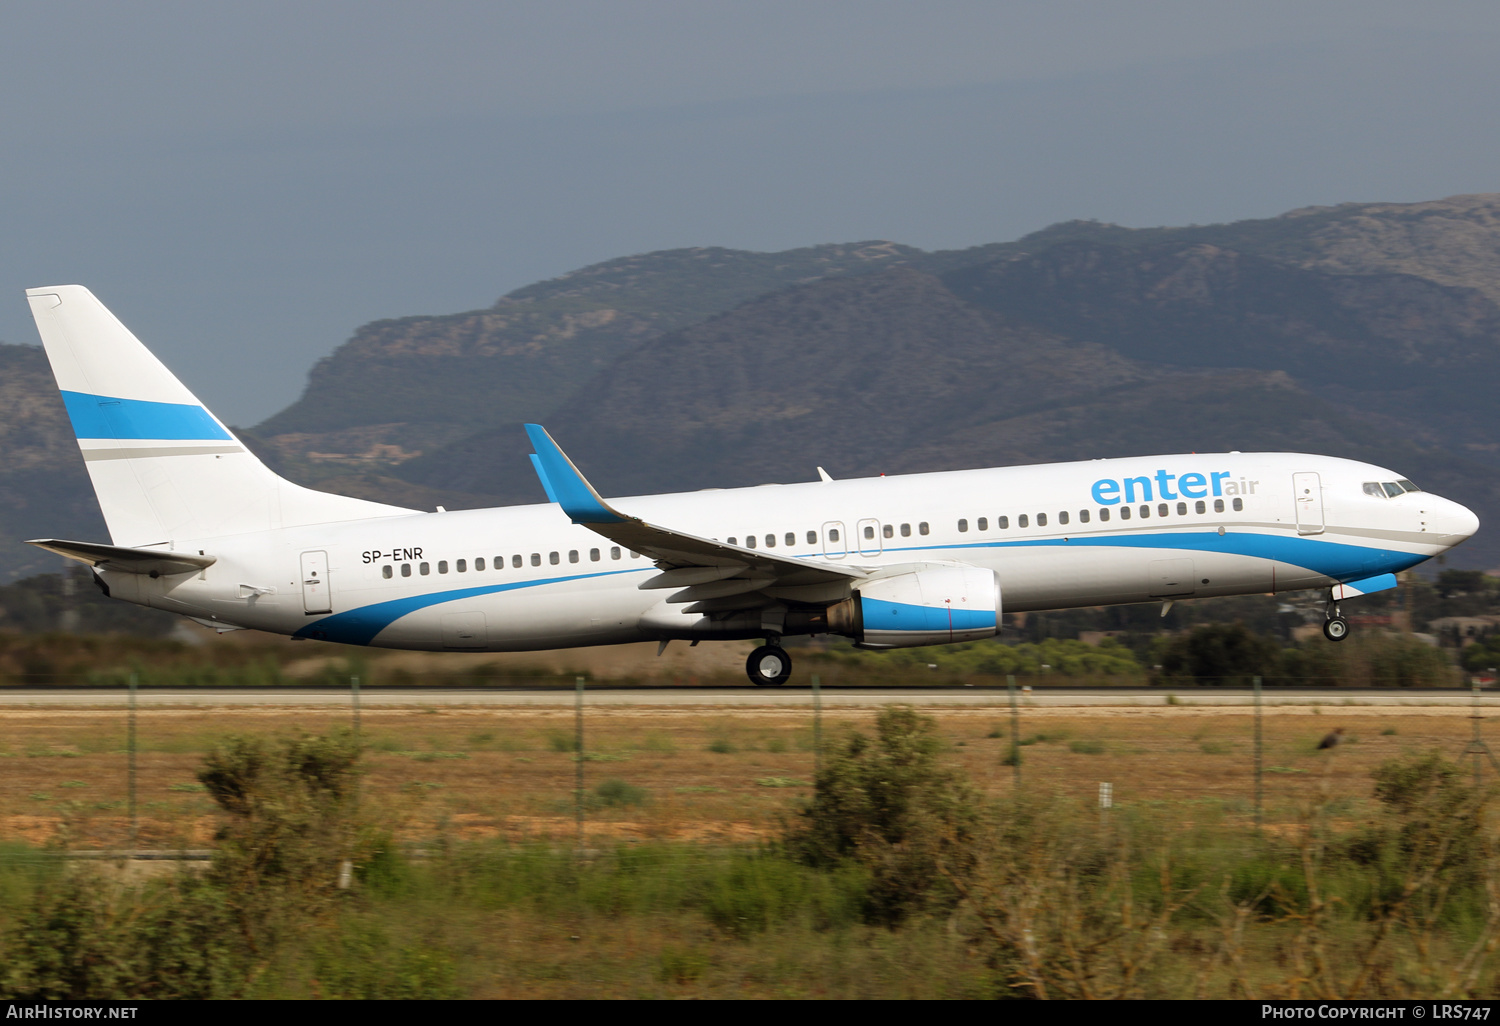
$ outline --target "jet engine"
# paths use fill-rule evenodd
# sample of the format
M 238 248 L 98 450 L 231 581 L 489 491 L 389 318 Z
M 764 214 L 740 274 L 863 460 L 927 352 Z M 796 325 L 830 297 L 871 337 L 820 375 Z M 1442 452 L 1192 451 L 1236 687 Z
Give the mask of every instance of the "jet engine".
M 828 608 L 829 631 L 854 638 L 861 648 L 898 648 L 971 641 L 997 635 L 1001 610 L 1000 580 L 993 571 L 971 566 L 926 566 L 918 569 L 862 581 L 851 597 Z

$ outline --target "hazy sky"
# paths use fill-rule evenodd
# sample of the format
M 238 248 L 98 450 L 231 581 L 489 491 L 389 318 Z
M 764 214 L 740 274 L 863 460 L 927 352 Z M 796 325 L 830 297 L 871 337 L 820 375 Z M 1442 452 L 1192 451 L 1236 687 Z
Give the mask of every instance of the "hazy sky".
M 21 289 L 74 281 L 89 285 L 227 421 L 252 425 L 299 395 L 307 368 L 372 318 L 481 308 L 515 287 L 621 254 L 698 244 L 767 249 L 878 238 L 941 249 L 1009 239 L 1059 220 L 1088 217 L 1132 225 L 1223 221 L 1342 201 L 1410 201 L 1500 188 L 1500 3 L 1345 0 L 1174 2 L 870 2 L 658 0 L 491 2 L 20 3 L 0 1 L 0 335 L 5 342 L 36 342 Z

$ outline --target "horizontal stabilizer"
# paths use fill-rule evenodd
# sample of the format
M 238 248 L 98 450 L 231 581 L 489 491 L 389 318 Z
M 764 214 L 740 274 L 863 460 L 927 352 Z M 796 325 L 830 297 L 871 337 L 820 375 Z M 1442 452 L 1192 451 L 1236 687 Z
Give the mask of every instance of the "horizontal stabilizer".
M 38 539 L 27 543 L 77 561 L 86 563 L 98 569 L 153 576 L 165 576 L 200 572 L 216 562 L 216 557 L 155 549 L 122 547 L 104 544 L 52 539 Z

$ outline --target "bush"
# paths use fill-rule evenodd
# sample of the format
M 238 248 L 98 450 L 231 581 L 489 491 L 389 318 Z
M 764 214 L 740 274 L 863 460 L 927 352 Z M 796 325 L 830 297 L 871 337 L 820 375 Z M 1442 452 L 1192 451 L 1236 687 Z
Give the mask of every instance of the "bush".
M 630 784 L 618 778 L 612 778 L 599 783 L 593 792 L 599 805 L 607 807 L 640 806 L 647 802 L 649 795 L 645 788 Z
M 956 895 L 944 881 L 944 872 L 962 872 L 972 858 L 970 850 L 978 824 L 979 797 L 970 784 L 957 773 L 940 765 L 937 758 L 941 745 L 934 720 L 904 706 L 890 706 L 879 712 L 874 739 L 852 729 L 832 746 L 824 767 L 816 776 L 813 799 L 787 836 L 788 849 L 807 864 L 827 868 L 854 861 L 870 874 L 867 914 L 873 921 L 893 923 L 926 908 L 951 904 Z
M 232 737 L 209 753 L 198 778 L 212 798 L 232 818 L 216 835 L 220 844 L 211 872 L 213 879 L 225 886 L 239 907 L 248 912 L 257 891 L 267 887 L 286 888 L 299 892 L 293 900 L 306 901 L 331 895 L 336 890 L 340 862 L 354 858 L 357 827 L 354 813 L 361 747 L 349 732 L 325 736 L 296 736 L 271 742 L 259 737 Z

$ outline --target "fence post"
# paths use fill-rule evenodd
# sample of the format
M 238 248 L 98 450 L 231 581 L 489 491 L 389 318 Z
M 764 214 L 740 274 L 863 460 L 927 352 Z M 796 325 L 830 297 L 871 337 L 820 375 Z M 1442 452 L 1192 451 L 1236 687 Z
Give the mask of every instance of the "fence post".
M 581 855 L 584 845 L 584 728 L 583 711 L 585 680 L 584 676 L 576 676 L 575 681 L 575 804 L 576 830 L 576 847 Z
M 1006 677 L 1011 717 L 1011 757 L 1015 787 L 1019 790 L 1021 779 L 1019 744 L 1019 717 L 1014 675 L 1009 673 Z
M 361 727 L 360 693 L 359 694 L 360 679 L 358 675 L 350 676 L 353 717 L 353 727 L 356 739 L 360 737 Z
M 814 710 L 813 741 L 815 770 L 814 777 L 815 783 L 821 770 L 822 742 L 821 711 L 821 685 L 820 674 L 811 676 L 811 682 Z
M 1263 829 L 1263 734 L 1262 711 L 1262 677 L 1253 676 L 1254 696 L 1254 790 L 1255 822 L 1257 833 Z
M 137 777 L 136 755 L 137 741 L 136 723 L 138 674 L 133 671 L 129 677 L 127 736 L 127 797 L 129 824 L 129 837 L 131 852 L 138 850 Z

